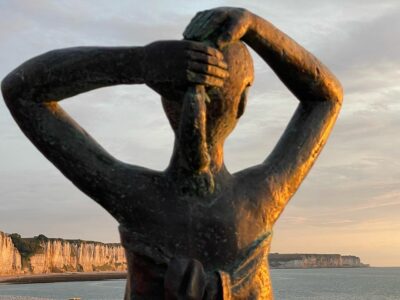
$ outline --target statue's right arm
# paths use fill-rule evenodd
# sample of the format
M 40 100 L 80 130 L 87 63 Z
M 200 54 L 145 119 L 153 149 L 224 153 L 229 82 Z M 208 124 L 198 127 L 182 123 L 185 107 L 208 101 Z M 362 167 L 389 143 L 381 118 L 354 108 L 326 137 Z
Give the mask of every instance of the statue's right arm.
M 248 27 L 243 40 L 260 55 L 286 86 L 299 101 L 298 106 L 284 132 L 277 144 L 263 163 L 242 172 L 240 176 L 247 177 L 247 181 L 260 191 L 260 197 L 267 199 L 268 219 L 271 224 L 275 222 L 310 170 L 321 152 L 332 130 L 341 108 L 343 93 L 341 84 L 325 65 L 319 61 L 316 57 L 265 19 L 250 13 Z
M 58 101 L 98 88 L 121 84 L 137 84 L 162 81 L 169 69 L 162 54 L 168 55 L 168 52 L 184 54 L 188 46 L 176 41 L 152 43 L 144 47 L 79 47 L 51 51 L 27 61 L 10 73 L 1 83 L 3 97 L 11 113 L 23 132 L 42 153 L 48 159 L 70 180 L 80 189 L 95 200 L 118 219 L 118 212 L 125 209 L 122 199 L 126 197 L 138 199 L 146 194 L 146 188 L 151 186 L 152 177 L 156 172 L 126 164 L 116 159 L 105 150 L 59 106 Z M 177 60 L 169 63 L 182 63 L 181 67 L 176 65 L 177 71 L 168 79 L 173 80 L 183 80 L 187 70 L 183 69 L 184 63 L 179 55 L 175 55 Z M 211 52 L 216 55 L 216 51 L 196 45 L 195 55 L 206 56 L 200 52 Z M 205 77 L 192 76 L 194 81 L 204 82 Z M 208 76 L 207 80 L 219 81 L 216 77 Z M 205 66 L 200 62 L 193 68 Z
M 216 39 L 216 43 L 222 48 L 231 42 L 242 40 L 252 48 L 269 66 L 299 101 L 298 107 L 278 143 L 264 162 L 235 174 L 241 186 L 252 194 L 254 199 L 265 199 L 268 221 L 270 225 L 274 223 L 311 168 L 327 140 L 335 122 L 341 107 L 343 94 L 341 84 L 331 72 L 314 56 L 308 51 L 266 20 L 244 9 L 232 7 L 222 7 L 199 13 L 195 17 L 185 31 L 185 36 L 197 40 Z

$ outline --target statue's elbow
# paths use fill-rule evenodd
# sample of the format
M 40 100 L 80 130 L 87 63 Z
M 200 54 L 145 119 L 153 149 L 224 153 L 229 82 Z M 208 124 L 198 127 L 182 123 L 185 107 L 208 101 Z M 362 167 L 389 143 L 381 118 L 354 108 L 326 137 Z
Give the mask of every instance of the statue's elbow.
M 334 102 L 340 106 L 342 106 L 341 105 L 343 101 L 343 97 L 344 93 L 342 85 L 336 78 L 333 81 L 333 83 L 331 89 L 332 90 L 331 93 L 332 94 L 331 98 Z
M 318 102 L 327 102 L 331 104 L 332 108 L 337 106 L 341 107 L 343 100 L 343 88 L 341 84 L 335 77 L 330 77 L 332 78 L 325 79 L 319 87 L 317 92 L 314 95 L 314 99 L 318 99 Z
M 25 90 L 23 81 L 18 74 L 14 71 L 10 73 L 2 80 L 1 85 L 1 92 L 4 100 L 8 106 L 11 106 L 15 101 L 13 100 L 20 98 L 22 98 L 23 95 Z
M 11 93 L 11 87 L 9 77 L 11 75 L 8 75 L 2 80 L 1 85 L 1 92 L 4 100 L 7 101 L 8 98 L 9 100 Z
M 1 90 L 3 97 L 6 102 L 12 98 L 16 91 L 16 84 L 13 73 L 10 73 L 2 80 L 1 85 Z
M 322 100 L 330 102 L 335 105 L 341 106 L 343 99 L 343 89 L 342 85 L 335 75 L 333 74 L 328 70 L 326 71 L 328 72 L 324 72 L 320 78 L 321 78 L 322 88 Z

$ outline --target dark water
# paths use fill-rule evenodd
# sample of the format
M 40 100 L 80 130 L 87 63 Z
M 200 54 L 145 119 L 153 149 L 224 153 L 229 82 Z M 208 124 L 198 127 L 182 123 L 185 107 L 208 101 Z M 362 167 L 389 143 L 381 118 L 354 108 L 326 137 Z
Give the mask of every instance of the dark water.
M 274 291 L 276 300 L 364 300 L 400 300 L 400 268 L 367 268 L 363 269 L 318 269 L 296 270 L 271 270 Z M 76 282 L 41 284 L 13 285 L 0 285 L 0 299 L 14 299 L 5 296 L 24 296 L 37 297 L 51 299 L 67 299 L 73 297 L 81 297 L 82 300 L 123 299 L 125 280 L 110 280 L 108 281 L 86 282 Z M 16 299 L 26 299 L 24 298 L 13 298 Z

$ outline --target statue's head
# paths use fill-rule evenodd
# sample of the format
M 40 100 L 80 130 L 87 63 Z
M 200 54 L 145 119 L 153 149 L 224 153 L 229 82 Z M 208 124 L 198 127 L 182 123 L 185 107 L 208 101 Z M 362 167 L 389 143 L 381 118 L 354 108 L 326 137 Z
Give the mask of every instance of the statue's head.
M 229 76 L 225 81 L 223 87 L 219 88 L 206 88 L 206 92 L 211 101 L 207 102 L 206 120 L 207 118 L 206 126 L 207 138 L 208 142 L 217 143 L 222 143 L 234 128 L 238 120 L 243 113 L 246 105 L 248 90 L 253 81 L 254 75 L 253 64 L 251 56 L 247 48 L 241 41 L 226 45 L 221 51 L 228 66 Z M 177 97 L 183 98 L 184 91 L 179 91 L 179 95 L 166 88 L 162 94 L 163 105 L 171 126 L 175 132 L 178 130 L 181 115 L 182 105 L 182 101 L 177 101 Z

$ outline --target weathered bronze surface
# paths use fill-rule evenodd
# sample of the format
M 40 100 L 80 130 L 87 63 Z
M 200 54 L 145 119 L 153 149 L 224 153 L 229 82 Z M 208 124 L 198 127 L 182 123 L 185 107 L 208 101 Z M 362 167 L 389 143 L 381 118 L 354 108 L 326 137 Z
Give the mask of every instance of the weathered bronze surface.
M 121 240 L 126 250 L 129 266 L 129 275 L 125 299 L 273 299 L 266 259 L 271 240 L 272 227 L 308 172 L 323 147 L 334 124 L 342 103 L 342 90 L 340 84 L 330 71 L 311 54 L 267 21 L 245 9 L 235 8 L 217 8 L 198 13 L 187 27 L 182 41 L 159 41 L 143 47 L 106 48 L 102 47 L 83 47 L 55 50 L 29 60 L 10 73 L 3 81 L 1 87 L 4 98 L 15 120 L 29 139 L 68 179 L 112 214 L 120 224 Z M 168 168 L 163 173 L 127 164 L 116 159 L 109 154 L 59 107 L 58 101 L 93 89 L 120 84 L 146 84 L 161 95 L 162 103 L 175 135 L 174 152 Z M 296 111 L 277 145 L 264 162 L 234 174 L 228 172 L 223 163 L 223 146 L 226 138 L 234 128 L 246 105 L 246 92 L 253 80 L 253 67 L 251 58 L 245 44 L 255 50 L 279 77 L 300 102 Z

